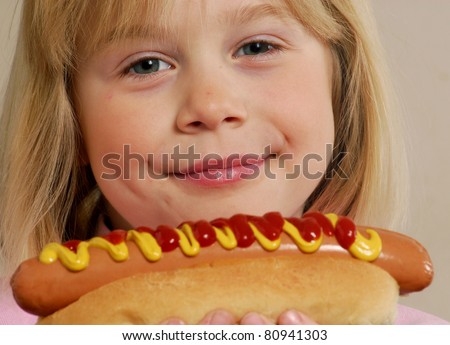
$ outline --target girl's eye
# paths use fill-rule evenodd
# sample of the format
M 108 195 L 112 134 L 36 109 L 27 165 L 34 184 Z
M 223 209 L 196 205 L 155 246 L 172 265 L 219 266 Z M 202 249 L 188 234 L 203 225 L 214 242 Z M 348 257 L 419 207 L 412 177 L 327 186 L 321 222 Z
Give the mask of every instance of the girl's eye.
M 137 62 L 138 63 L 133 63 L 128 69 L 128 73 L 139 75 L 143 75 L 150 74 L 171 68 L 171 65 L 167 63 L 162 60 L 153 58 L 146 58 L 144 59 Z
M 256 55 L 268 53 L 274 49 L 277 49 L 277 47 L 267 42 L 261 41 L 257 41 L 246 44 L 240 48 L 236 54 L 236 56 L 251 55 Z

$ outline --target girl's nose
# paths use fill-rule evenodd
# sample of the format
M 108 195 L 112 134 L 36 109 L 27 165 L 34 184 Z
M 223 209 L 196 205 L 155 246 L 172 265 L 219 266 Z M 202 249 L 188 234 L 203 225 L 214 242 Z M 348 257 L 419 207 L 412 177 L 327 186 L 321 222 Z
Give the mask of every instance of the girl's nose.
M 237 85 L 232 85 L 232 81 L 230 77 L 225 77 L 216 71 L 216 73 L 198 73 L 187 80 L 183 88 L 184 97 L 178 111 L 176 123 L 178 129 L 186 133 L 197 133 L 206 130 L 216 130 L 224 126 L 235 128 L 241 126 L 245 121 L 247 117 L 247 113 L 243 103 L 242 96 L 239 92 Z

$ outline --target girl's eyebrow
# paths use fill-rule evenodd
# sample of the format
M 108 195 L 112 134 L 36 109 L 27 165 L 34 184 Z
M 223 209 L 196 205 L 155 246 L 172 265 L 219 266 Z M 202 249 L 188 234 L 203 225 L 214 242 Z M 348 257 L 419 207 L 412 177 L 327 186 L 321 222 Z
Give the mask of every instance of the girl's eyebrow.
M 105 35 L 98 40 L 91 50 L 91 54 L 101 51 L 106 48 L 113 44 L 117 43 L 131 39 L 144 39 L 154 41 L 169 41 L 171 37 L 175 37 L 176 31 L 171 28 L 162 27 L 158 25 L 148 25 L 145 24 L 141 25 L 132 25 L 120 31 L 114 29 L 110 31 Z
M 270 4 L 259 4 L 255 5 L 247 5 L 224 13 L 219 16 L 218 21 L 221 25 L 233 27 L 238 26 L 242 26 L 254 21 L 260 20 L 268 17 L 277 18 L 283 21 L 289 19 L 293 19 L 293 15 L 289 12 L 287 8 Z M 144 38 L 159 41 L 168 41 L 171 37 L 178 36 L 179 32 L 175 27 L 159 21 L 154 20 L 152 25 L 133 25 L 126 28 L 118 33 L 117 29 L 113 29 L 101 39 L 97 46 L 97 50 L 117 40 L 134 39 L 139 39 Z
M 226 13 L 219 20 L 224 24 L 228 26 L 235 26 L 248 24 L 250 22 L 262 19 L 268 17 L 274 17 L 283 20 L 289 19 L 293 19 L 292 14 L 288 10 L 288 9 L 282 6 L 277 6 L 270 4 L 258 4 L 256 5 L 250 5 L 244 6 L 239 8 L 234 11 L 230 11 Z

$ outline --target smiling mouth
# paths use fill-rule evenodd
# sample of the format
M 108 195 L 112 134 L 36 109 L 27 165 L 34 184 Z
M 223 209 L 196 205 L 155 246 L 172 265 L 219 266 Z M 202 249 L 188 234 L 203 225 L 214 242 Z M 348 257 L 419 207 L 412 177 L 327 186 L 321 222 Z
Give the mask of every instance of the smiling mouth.
M 234 157 L 234 159 L 211 159 L 207 161 L 203 161 L 189 167 L 184 171 L 171 174 L 176 178 L 187 182 L 204 186 L 213 187 L 225 185 L 245 180 L 257 179 L 265 162 L 273 155 L 259 156 L 254 155 L 250 157 L 245 155 L 240 158 Z

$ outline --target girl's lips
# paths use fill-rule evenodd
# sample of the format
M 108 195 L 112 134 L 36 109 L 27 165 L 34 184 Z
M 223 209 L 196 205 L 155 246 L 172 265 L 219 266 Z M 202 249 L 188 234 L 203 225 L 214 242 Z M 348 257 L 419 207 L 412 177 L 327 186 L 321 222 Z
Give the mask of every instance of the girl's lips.
M 225 164 L 224 161 L 198 165 L 191 167 L 186 173 L 176 173 L 172 175 L 176 178 L 193 184 L 203 186 L 216 187 L 244 180 L 250 180 L 256 178 L 259 174 L 262 167 L 266 159 L 260 157 L 260 158 L 249 161 L 234 160 L 231 164 Z

